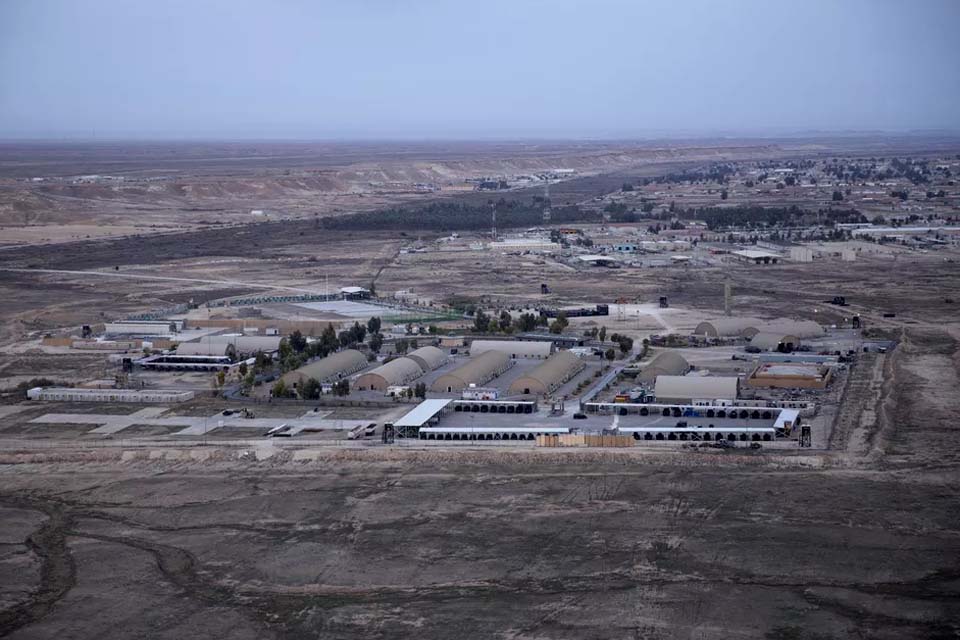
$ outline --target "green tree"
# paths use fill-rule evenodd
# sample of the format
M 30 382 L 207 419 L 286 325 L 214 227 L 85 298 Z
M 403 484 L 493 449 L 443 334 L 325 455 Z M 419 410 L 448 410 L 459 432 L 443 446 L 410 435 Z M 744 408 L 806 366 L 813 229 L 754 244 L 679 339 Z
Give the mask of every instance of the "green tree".
M 292 390 L 288 388 L 286 384 L 283 379 L 279 379 L 273 386 L 271 390 L 272 397 L 283 398 L 288 397 L 292 394 Z
M 367 329 L 370 334 L 375 334 L 380 332 L 382 324 L 380 317 L 375 316 L 370 318 L 367 322 Z
M 474 318 L 474 327 L 477 332 L 486 332 L 489 327 L 490 319 L 481 309 L 477 309 Z
M 499 318 L 499 328 L 504 331 L 505 331 L 511 326 L 513 321 L 511 314 L 507 310 L 501 311 Z
M 307 348 L 307 340 L 302 334 L 300 330 L 296 330 L 289 336 L 288 340 L 289 344 L 294 352 L 301 353 Z
M 607 330 L 605 326 L 601 326 L 597 334 L 601 343 L 605 342 L 605 339 L 607 334 Z
M 281 361 L 286 360 L 293 352 L 292 348 L 285 338 L 280 340 L 278 350 L 278 354 Z
M 405 338 L 400 338 L 395 343 L 395 352 L 399 354 L 406 354 L 409 348 L 409 341 Z
M 300 396 L 304 399 L 319 399 L 321 392 L 321 383 L 316 379 L 311 377 L 304 382 L 300 390 Z
M 557 334 L 561 334 L 569 324 L 566 315 L 563 311 L 559 311 L 554 321 L 549 326 L 550 333 Z
M 605 356 L 608 361 L 611 362 L 615 359 L 616 355 L 616 351 L 612 348 L 608 348 L 605 352 Z
M 537 326 L 537 316 L 531 313 L 522 313 L 517 320 L 518 329 L 523 332 L 530 332 L 535 330 Z
M 255 358 L 254 369 L 257 371 L 264 371 L 272 365 L 272 360 L 270 356 L 266 354 L 262 351 L 257 351 Z
M 339 341 L 335 330 L 332 324 L 328 324 L 322 333 L 320 341 L 322 353 L 317 355 L 325 356 L 337 349 L 339 345 Z
M 382 347 L 383 343 L 383 338 L 382 334 L 378 333 L 372 333 L 368 342 L 370 350 L 374 353 L 378 353 Z

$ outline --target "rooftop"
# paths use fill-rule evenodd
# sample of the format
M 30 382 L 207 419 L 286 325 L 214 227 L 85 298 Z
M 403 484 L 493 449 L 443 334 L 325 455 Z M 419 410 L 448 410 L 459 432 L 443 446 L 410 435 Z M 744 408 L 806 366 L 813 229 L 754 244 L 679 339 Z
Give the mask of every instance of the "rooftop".
M 751 259 L 764 258 L 780 258 L 784 257 L 779 254 L 767 251 L 751 249 L 745 249 L 731 252 L 736 255 Z
M 409 412 L 393 423 L 395 427 L 421 427 L 441 412 L 446 406 L 452 402 L 452 399 L 426 399 Z
M 820 365 L 816 364 L 807 364 L 797 363 L 793 364 L 769 363 L 760 365 L 755 374 L 756 376 L 799 377 L 821 377 L 822 374 Z

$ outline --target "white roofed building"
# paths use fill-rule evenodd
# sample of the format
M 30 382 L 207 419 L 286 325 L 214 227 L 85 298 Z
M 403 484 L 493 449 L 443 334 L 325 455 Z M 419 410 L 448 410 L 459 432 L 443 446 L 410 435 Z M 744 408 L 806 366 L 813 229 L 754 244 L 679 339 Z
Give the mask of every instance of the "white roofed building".
M 654 394 L 658 403 L 694 404 L 698 401 L 736 400 L 739 394 L 739 377 L 683 376 L 662 375 L 656 378 Z
M 507 354 L 513 359 L 524 358 L 545 359 L 550 357 L 554 346 L 552 342 L 530 341 L 490 340 L 474 340 L 470 346 L 470 352 L 473 357 L 489 351 L 496 351 Z

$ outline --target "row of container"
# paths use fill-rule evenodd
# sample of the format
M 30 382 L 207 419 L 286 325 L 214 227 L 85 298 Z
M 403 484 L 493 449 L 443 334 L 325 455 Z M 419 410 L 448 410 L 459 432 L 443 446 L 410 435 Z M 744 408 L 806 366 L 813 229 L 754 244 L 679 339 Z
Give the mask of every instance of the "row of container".
M 560 434 L 562 435 L 538 435 L 536 440 L 538 447 L 633 447 L 636 441 L 632 436 L 614 435 Z

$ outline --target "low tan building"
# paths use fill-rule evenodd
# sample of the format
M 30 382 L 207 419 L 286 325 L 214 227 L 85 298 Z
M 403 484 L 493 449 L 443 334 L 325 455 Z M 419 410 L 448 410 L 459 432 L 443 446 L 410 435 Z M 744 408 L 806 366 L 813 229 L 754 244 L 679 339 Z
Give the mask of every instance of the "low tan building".
M 423 346 L 407 354 L 406 357 L 416 361 L 424 372 L 432 371 L 441 367 L 449 361 L 447 354 L 442 350 L 433 346 Z
M 292 320 L 268 318 L 191 318 L 184 321 L 185 328 L 225 328 L 238 331 L 248 331 L 256 329 L 258 333 L 270 335 L 266 332 L 276 329 L 277 335 L 286 336 L 298 330 L 305 336 L 320 336 L 327 327 L 332 326 L 336 331 L 343 323 L 335 321 L 308 319 L 300 319 Z
M 508 393 L 512 395 L 545 395 L 553 392 L 584 369 L 586 365 L 579 357 L 568 351 L 562 351 L 552 355 L 548 359 L 525 375 L 519 377 L 510 385 Z
M 690 376 L 661 375 L 656 378 L 654 392 L 657 402 L 671 404 L 697 404 L 701 402 L 730 401 L 736 400 L 739 395 L 739 377 Z
M 763 351 L 790 353 L 801 346 L 801 341 L 798 336 L 775 331 L 760 331 L 750 338 L 750 345 Z
M 368 363 L 363 353 L 353 349 L 347 349 L 317 360 L 287 373 L 282 376 L 283 382 L 289 387 L 298 389 L 308 380 L 312 378 L 321 383 L 329 383 L 338 381 L 366 367 Z
M 512 359 L 524 358 L 537 359 L 547 359 L 553 351 L 553 342 L 500 340 L 474 340 L 470 346 L 470 352 L 472 356 L 477 356 L 490 351 L 505 353 Z
M 690 371 L 691 367 L 687 361 L 678 353 L 674 351 L 663 351 L 655 356 L 652 361 L 641 370 L 637 377 L 638 381 L 650 383 L 654 382 L 658 376 L 665 375 L 681 376 Z
M 459 392 L 471 385 L 482 385 L 500 375 L 512 366 L 514 362 L 507 353 L 499 351 L 487 351 L 479 355 L 473 356 L 469 361 L 450 372 L 440 376 L 431 387 L 432 391 L 440 393 L 452 393 Z
M 399 357 L 384 364 L 358 377 L 354 385 L 357 390 L 368 390 L 387 391 L 388 387 L 405 385 L 420 377 L 425 373 L 418 362 L 408 357 Z

